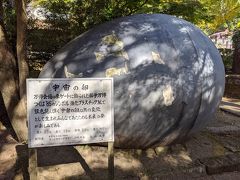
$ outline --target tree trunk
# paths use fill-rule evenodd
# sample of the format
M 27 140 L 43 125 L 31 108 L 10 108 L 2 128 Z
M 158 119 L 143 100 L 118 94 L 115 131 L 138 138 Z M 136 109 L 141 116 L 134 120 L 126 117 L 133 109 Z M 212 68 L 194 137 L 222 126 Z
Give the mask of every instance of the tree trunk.
M 0 22 L 0 80 L 1 84 L 0 85 L 0 89 L 7 112 L 9 118 L 11 122 L 13 128 L 17 136 L 18 140 L 22 142 L 27 140 L 27 136 L 26 115 L 26 107 L 24 101 L 20 100 L 19 98 L 17 80 L 17 75 L 18 77 L 17 71 L 16 62 L 12 52 L 6 40 L 3 19 L 1 19 Z M 3 17 L 3 13 L 2 0 L 0 0 L 0 17 Z
M 232 70 L 234 74 L 240 74 L 240 30 L 236 31 L 233 37 L 233 42 L 234 48 L 233 59 Z
M 24 98 L 25 101 L 26 99 L 26 79 L 28 76 L 29 71 L 28 66 L 26 59 L 26 37 L 27 21 L 26 8 L 26 4 L 25 0 L 15 0 L 16 4 L 17 22 L 17 42 L 16 46 L 17 52 L 18 65 L 19 73 L 19 82 L 20 98 Z
M 240 74 L 240 47 L 236 48 L 235 48 L 233 57 L 233 61 L 232 70 L 234 74 Z M 240 46 L 240 41 L 239 44 L 238 46 Z

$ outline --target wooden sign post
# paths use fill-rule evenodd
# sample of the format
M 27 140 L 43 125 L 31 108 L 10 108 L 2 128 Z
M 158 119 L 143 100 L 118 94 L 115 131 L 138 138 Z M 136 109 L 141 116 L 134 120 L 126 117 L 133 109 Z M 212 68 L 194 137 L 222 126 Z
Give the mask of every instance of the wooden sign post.
M 29 149 L 29 170 L 28 170 L 29 172 L 30 180 L 36 180 L 38 179 L 37 176 L 38 178 L 37 173 L 37 149 Z
M 108 142 L 108 178 L 109 180 L 113 180 L 114 178 L 114 142 Z
M 45 78 L 43 79 L 27 79 L 27 100 L 28 116 L 29 138 L 28 145 L 30 149 L 29 152 L 29 170 L 31 179 L 37 178 L 37 149 L 34 148 L 43 147 L 58 146 L 108 142 L 108 167 L 109 179 L 114 179 L 114 122 L 113 99 L 113 78 L 76 78 L 72 79 L 68 78 Z

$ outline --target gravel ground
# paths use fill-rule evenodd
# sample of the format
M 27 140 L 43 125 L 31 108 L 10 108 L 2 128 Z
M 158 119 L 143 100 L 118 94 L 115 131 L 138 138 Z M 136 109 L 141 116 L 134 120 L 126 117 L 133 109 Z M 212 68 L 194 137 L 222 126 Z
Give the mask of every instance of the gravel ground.
M 170 147 L 159 147 L 152 149 L 144 150 L 129 150 L 115 149 L 115 179 L 143 179 L 141 180 L 153 179 L 240 179 L 240 117 L 224 112 L 219 110 L 216 114 L 216 118 L 202 131 L 197 134 L 184 143 L 175 145 Z M 42 148 L 38 149 L 38 180 L 76 179 L 90 179 L 89 176 L 99 179 L 107 179 L 107 147 L 87 146 L 69 146 L 49 148 Z M 28 169 L 28 152 L 26 146 L 17 143 L 13 138 L 8 130 L 0 123 L 0 179 L 29 179 Z

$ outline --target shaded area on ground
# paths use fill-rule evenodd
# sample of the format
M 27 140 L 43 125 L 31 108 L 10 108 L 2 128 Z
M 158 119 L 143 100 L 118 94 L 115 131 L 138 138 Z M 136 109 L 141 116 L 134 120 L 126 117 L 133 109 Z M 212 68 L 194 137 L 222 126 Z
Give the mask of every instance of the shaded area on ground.
M 187 141 L 182 144 L 177 144 L 170 147 L 158 147 L 153 149 L 141 150 L 129 150 L 115 149 L 115 175 L 116 179 L 151 179 L 155 178 L 162 179 L 189 179 L 193 178 L 200 179 L 238 179 L 240 176 L 240 117 L 234 115 L 223 111 L 218 110 L 215 120 L 210 123 L 204 130 L 197 134 Z M 90 179 L 90 176 L 100 179 L 107 179 L 107 148 L 103 147 L 86 145 L 87 146 L 68 146 L 45 148 L 38 148 L 38 174 L 39 179 Z M 12 137 L 7 129 L 3 126 L 0 132 L 0 179 L 25 179 L 29 179 L 29 175 L 27 171 L 28 165 L 28 155 L 27 146 L 18 144 Z M 239 101 L 234 99 L 229 100 L 223 99 L 224 103 L 221 105 L 238 105 Z

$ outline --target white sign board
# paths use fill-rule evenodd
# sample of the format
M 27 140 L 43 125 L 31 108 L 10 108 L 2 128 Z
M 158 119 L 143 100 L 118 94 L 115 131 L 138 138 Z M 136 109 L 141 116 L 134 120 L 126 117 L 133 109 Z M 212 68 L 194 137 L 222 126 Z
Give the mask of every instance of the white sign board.
M 102 142 L 109 142 L 114 141 L 114 123 L 113 100 L 113 78 L 76 78 L 72 79 L 68 78 L 39 78 L 37 79 L 27 79 L 27 104 L 28 118 L 29 140 L 28 144 L 29 148 L 65 145 L 82 144 Z

